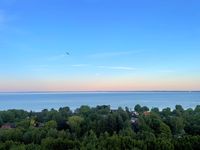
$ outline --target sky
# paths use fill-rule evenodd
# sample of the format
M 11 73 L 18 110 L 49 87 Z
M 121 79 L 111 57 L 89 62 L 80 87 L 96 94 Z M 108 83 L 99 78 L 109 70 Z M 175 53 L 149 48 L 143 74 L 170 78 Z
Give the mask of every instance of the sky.
M 139 90 L 200 90 L 200 0 L 91 0 L 0 0 L 0 92 L 17 91 L 116 91 Z M 66 55 L 67 51 L 71 55 Z

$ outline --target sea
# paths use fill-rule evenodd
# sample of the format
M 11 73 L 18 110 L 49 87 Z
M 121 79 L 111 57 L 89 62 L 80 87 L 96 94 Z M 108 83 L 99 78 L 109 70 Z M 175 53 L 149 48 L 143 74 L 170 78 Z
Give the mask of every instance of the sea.
M 190 108 L 194 108 L 198 105 L 200 105 L 200 92 L 196 91 L 177 91 L 169 92 L 163 91 L 165 92 L 159 91 L 139 91 L 115 92 L 110 92 L 20 92 L 4 93 L 0 93 L 0 110 L 17 109 L 21 109 L 29 111 L 40 111 L 44 109 L 59 109 L 60 107 L 64 107 L 68 106 L 73 111 L 83 105 L 87 105 L 91 107 L 95 107 L 99 105 L 110 105 L 111 109 L 116 109 L 119 107 L 133 109 L 136 104 L 140 104 L 142 106 L 146 106 L 150 108 L 158 107 L 160 110 L 167 107 L 174 109 L 176 105 L 181 105 L 185 109 Z

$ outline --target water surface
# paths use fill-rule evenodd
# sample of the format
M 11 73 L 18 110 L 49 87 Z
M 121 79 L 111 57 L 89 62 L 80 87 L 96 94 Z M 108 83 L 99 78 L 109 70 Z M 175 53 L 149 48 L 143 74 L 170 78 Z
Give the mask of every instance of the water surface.
M 69 106 L 73 110 L 83 105 L 95 106 L 100 105 L 109 105 L 113 108 L 118 108 L 119 106 L 133 108 L 137 104 L 148 106 L 149 108 L 156 107 L 161 109 L 167 107 L 174 108 L 175 105 L 178 104 L 182 105 L 185 108 L 194 108 L 195 106 L 200 104 L 200 92 L 47 92 L 43 93 L 0 93 L 0 110 L 15 109 L 21 109 L 28 110 L 39 111 L 46 108 L 49 109 L 53 108 L 57 109 L 60 107 Z

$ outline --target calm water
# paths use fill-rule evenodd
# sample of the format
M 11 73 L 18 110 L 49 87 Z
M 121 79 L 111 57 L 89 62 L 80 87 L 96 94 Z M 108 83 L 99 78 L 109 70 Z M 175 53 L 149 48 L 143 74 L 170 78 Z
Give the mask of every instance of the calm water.
M 55 93 L 0 93 L 0 110 L 15 109 L 23 109 L 28 110 L 39 111 L 46 108 L 49 109 L 53 108 L 57 109 L 60 107 L 69 106 L 73 110 L 83 105 L 95 106 L 100 105 L 110 105 L 112 109 L 120 106 L 123 107 L 128 106 L 126 107 L 133 108 L 137 104 L 144 105 L 150 107 L 150 108 L 155 107 L 163 108 L 168 107 L 174 108 L 175 104 L 181 104 L 185 108 L 194 108 L 195 106 L 200 104 L 200 92 L 59 92 Z

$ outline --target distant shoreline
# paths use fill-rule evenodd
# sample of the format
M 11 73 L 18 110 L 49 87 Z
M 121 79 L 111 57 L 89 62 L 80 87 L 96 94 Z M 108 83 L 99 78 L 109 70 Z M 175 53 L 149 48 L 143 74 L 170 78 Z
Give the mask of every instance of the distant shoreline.
M 152 91 L 144 90 L 145 91 L 141 90 L 137 90 L 135 91 L 10 91 L 6 92 L 0 91 L 0 95 L 2 93 L 9 93 L 7 94 L 12 93 L 10 94 L 15 93 L 130 93 L 139 92 L 143 93 L 147 92 L 151 93 L 152 92 L 159 92 L 157 93 L 161 92 L 163 93 L 166 92 L 185 92 L 183 93 L 188 92 L 200 92 L 200 90 L 194 90 L 190 91 L 186 90 L 150 90 Z

